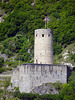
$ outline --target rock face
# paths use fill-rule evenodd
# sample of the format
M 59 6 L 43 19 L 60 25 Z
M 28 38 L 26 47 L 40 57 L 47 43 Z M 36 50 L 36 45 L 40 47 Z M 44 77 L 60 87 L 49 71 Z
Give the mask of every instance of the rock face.
M 75 43 L 71 43 L 73 44 L 68 45 L 60 54 L 56 56 L 55 54 L 54 58 L 54 62 L 55 64 L 66 65 L 70 66 L 71 68 L 75 67 L 75 60 L 74 55 L 75 57 Z
M 13 72 L 11 79 L 12 85 L 13 88 L 19 86 L 19 88 L 20 92 L 24 92 L 28 93 L 34 89 L 34 88 L 43 84 L 44 83 L 54 83 L 59 81 L 61 83 L 66 83 L 67 81 L 68 76 L 69 78 L 70 71 L 68 67 L 64 65 L 57 65 L 43 64 L 23 64 L 18 68 L 16 68 Z
M 59 93 L 51 84 L 47 83 L 48 84 L 43 84 L 40 86 L 34 88 L 30 93 L 34 93 L 33 94 L 37 93 L 41 95 L 44 94 L 59 94 Z

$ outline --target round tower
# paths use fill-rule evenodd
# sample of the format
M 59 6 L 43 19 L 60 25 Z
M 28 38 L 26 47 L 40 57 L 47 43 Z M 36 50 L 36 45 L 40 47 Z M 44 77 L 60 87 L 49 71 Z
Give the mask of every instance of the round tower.
M 53 64 L 53 31 L 49 29 L 36 29 L 35 31 L 35 35 L 34 48 L 34 63 L 43 64 Z

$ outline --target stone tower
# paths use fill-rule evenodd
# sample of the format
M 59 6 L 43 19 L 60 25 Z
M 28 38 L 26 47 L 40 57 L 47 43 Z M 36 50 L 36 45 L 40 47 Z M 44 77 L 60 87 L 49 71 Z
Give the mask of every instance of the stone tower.
M 53 31 L 49 29 L 36 29 L 35 31 L 35 35 L 34 48 L 34 63 L 41 64 L 53 64 Z

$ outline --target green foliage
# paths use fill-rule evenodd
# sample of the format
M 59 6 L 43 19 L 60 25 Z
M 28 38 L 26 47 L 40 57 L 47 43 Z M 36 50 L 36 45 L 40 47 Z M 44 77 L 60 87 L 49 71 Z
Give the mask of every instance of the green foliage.
M 8 56 L 9 57 L 13 56 L 13 53 L 18 53 L 19 56 L 16 58 L 19 59 L 19 58 L 23 61 L 27 62 L 31 62 L 33 57 L 34 41 L 34 31 L 35 29 L 44 28 L 44 18 L 46 14 L 49 18 L 50 16 L 50 20 L 48 24 L 48 28 L 54 29 L 53 30 L 54 38 L 53 42 L 54 48 L 54 55 L 60 54 L 62 50 L 62 48 L 64 48 L 68 45 L 74 42 L 75 40 L 75 32 L 74 28 L 75 24 L 75 16 L 74 18 L 75 10 L 75 4 L 74 0 L 39 0 L 35 0 L 35 3 L 34 0 L 4 0 L 4 1 L 2 4 L 0 0 L 0 4 L 2 8 L 3 9 L 4 9 L 7 15 L 7 16 L 4 20 L 4 22 L 0 23 L 0 41 L 4 41 L 2 42 L 3 46 L 1 48 L 1 53 L 6 53 Z M 73 55 L 71 59 L 74 59 L 74 57 Z M 32 7 L 32 3 L 34 2 L 34 4 Z M 5 2 L 9 1 L 8 2 L 8 3 Z M 29 51 L 31 52 L 28 52 Z
M 72 86 L 69 84 L 64 84 L 63 87 L 62 92 L 61 90 L 60 96 L 62 99 L 63 100 L 74 100 L 75 96 Z
M 14 94 L 14 96 L 20 98 L 18 99 L 27 100 L 60 100 L 58 96 L 58 95 L 45 94 L 43 95 L 36 94 L 26 93 L 20 93 L 19 91 L 15 91 Z
M 60 91 L 62 88 L 62 84 L 59 82 L 55 83 L 53 83 L 53 87 L 54 86 L 56 90 Z
M 71 59 L 73 59 L 75 63 L 75 54 L 72 54 L 71 57 Z
M 17 91 L 19 91 L 19 87 L 17 87 L 13 88 Z
M 3 93 L 3 90 L 0 89 L 0 93 Z
M 75 71 L 72 71 L 72 74 L 69 79 L 69 83 L 72 87 L 75 92 Z
M 6 89 L 10 84 L 10 78 L 9 78 L 5 80 L 5 83 L 4 88 Z
M 7 68 L 3 67 L 4 63 L 4 58 L 2 57 L 0 57 L 0 73 L 5 72 L 3 71 L 11 70 L 11 68 Z M 11 63 L 7 65 L 10 65 L 12 67 L 18 66 L 14 63 L 12 62 L 8 62 Z
M 4 62 L 4 58 L 2 57 L 0 57 L 0 68 L 3 66 Z
M 62 46 L 60 45 L 54 45 L 53 48 L 54 46 L 53 51 L 54 49 L 54 54 L 60 54 L 62 50 Z
M 64 83 L 66 84 L 63 84 L 63 87 L 60 93 L 60 96 L 62 100 L 74 100 L 75 98 L 75 71 L 73 71 L 71 76 L 70 76 L 68 84 Z
M 4 72 L 5 71 L 7 70 L 3 67 L 1 68 L 0 69 L 0 73 Z
M 10 62 L 7 63 L 9 67 L 10 66 L 14 68 L 17 67 L 17 63 L 15 62 L 10 61 Z
M 8 70 L 12 70 L 12 68 L 8 68 L 2 67 L 0 69 L 0 73 L 1 73 Z

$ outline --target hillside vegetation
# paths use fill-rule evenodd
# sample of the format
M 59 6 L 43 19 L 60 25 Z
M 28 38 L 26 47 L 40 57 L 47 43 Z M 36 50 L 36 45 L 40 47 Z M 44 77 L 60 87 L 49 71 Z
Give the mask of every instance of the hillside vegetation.
M 45 24 L 44 20 L 45 16 L 51 17 L 50 18 L 50 20 L 48 24 L 48 28 L 52 29 L 53 30 L 54 38 L 53 45 L 54 43 L 54 55 L 57 55 L 61 53 L 67 46 L 68 45 L 75 42 L 75 28 L 74 30 L 75 24 L 75 0 L 0 0 L 0 4 L 1 8 L 5 13 L 8 16 L 4 17 L 4 21 L 0 23 L 0 50 L 2 54 L 6 54 L 8 57 L 8 58 L 5 63 L 10 66 L 17 66 L 18 62 L 15 60 L 19 60 L 20 59 L 23 64 L 23 61 L 28 63 L 33 62 L 33 58 L 34 42 L 34 30 L 37 29 L 41 28 L 45 28 Z M 12 62 L 14 56 L 15 62 L 14 60 L 12 65 Z M 0 14 L 0 18 L 2 15 L 3 14 Z
M 74 67 L 75 65 L 75 43 L 73 43 L 69 45 L 58 55 L 54 55 L 54 64 L 61 64 L 68 65 L 72 67 Z

